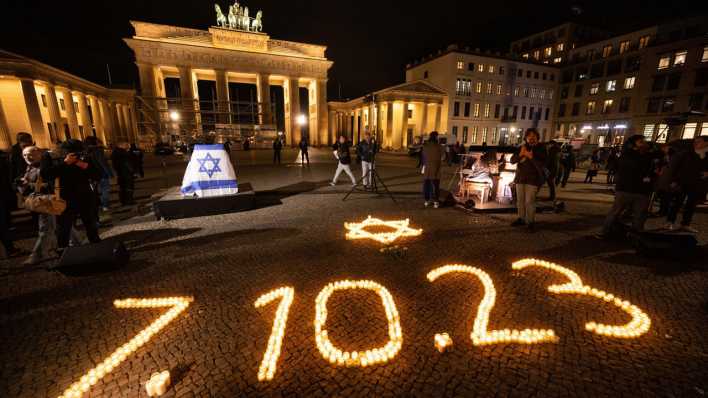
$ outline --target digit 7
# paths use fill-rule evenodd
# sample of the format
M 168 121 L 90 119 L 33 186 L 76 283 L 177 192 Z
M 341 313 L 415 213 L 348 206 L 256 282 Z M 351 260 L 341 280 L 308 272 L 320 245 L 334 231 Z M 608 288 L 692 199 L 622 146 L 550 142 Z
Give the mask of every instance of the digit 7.
M 281 300 L 277 310 L 267 348 L 259 368 L 258 377 L 258 381 L 268 381 L 273 379 L 277 366 L 277 361 L 280 355 L 289 309 L 294 299 L 294 288 L 290 287 L 284 287 L 274 290 L 259 297 L 254 304 L 257 309 L 264 306 L 275 300 L 280 298 Z

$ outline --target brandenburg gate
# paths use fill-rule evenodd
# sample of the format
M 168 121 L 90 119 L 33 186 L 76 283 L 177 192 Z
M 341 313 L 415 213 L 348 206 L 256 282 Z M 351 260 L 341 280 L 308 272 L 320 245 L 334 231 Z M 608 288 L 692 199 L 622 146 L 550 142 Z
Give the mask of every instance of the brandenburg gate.
M 325 46 L 272 39 L 262 31 L 262 11 L 254 18 L 248 16 L 248 8 L 235 4 L 229 7 L 228 17 L 216 4 L 217 25 L 204 30 L 133 21 L 135 36 L 124 40 L 134 53 L 139 72 L 141 95 L 137 101 L 142 104 L 143 122 L 138 124 L 143 128 L 143 134 L 163 139 L 179 121 L 181 131 L 192 135 L 203 133 L 203 118 L 212 117 L 215 126 L 238 126 L 239 132 L 245 125 L 233 119 L 239 105 L 229 95 L 229 83 L 243 83 L 256 85 L 258 98 L 252 100 L 254 118 L 245 129 L 257 134 L 263 131 L 276 132 L 278 116 L 284 120 L 284 137 L 287 145 L 297 145 L 301 138 L 301 132 L 307 124 L 310 145 L 329 145 L 333 139 L 329 135 L 326 85 L 328 69 L 334 64 L 325 57 Z M 198 81 L 214 81 L 216 99 L 207 104 L 199 98 Z M 281 86 L 283 90 L 283 115 L 275 115 L 275 106 L 271 97 L 270 86 Z M 168 98 L 165 83 L 166 78 L 179 79 L 179 98 Z M 299 88 L 306 88 L 308 92 L 308 109 L 301 111 Z

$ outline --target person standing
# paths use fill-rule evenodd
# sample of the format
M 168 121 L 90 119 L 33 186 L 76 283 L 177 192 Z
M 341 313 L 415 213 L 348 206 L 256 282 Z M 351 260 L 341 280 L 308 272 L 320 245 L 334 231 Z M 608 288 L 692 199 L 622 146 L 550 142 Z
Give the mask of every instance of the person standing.
M 708 189 L 708 136 L 695 137 L 693 144 L 693 149 L 678 154 L 673 157 L 667 171 L 667 178 L 670 184 L 671 198 L 668 211 L 666 228 L 670 230 L 678 229 L 693 233 L 699 232 L 690 226 L 697 204 L 704 200 Z M 680 226 L 676 225 L 678 213 L 683 206 L 683 214 Z
M 24 265 L 35 265 L 54 257 L 57 245 L 56 238 L 56 227 L 55 216 L 50 214 L 36 213 L 38 222 L 37 227 L 38 235 L 29 258 L 24 263 Z M 23 151 L 23 156 L 28 166 L 24 175 L 21 179 L 18 185 L 18 190 L 25 198 L 34 193 L 46 195 L 52 193 L 52 189 L 53 183 L 49 181 L 42 181 L 40 177 L 40 166 L 42 158 L 42 151 L 38 148 L 34 146 L 28 146 Z
M 571 173 L 575 171 L 575 156 L 573 150 L 571 146 L 566 144 L 562 149 L 560 156 L 560 164 L 562 172 L 562 176 L 560 172 L 557 181 L 557 186 L 560 182 L 561 187 L 565 188 L 570 177 Z
M 372 140 L 370 132 L 366 132 L 364 138 L 357 147 L 357 153 L 361 161 L 363 184 L 367 189 L 371 186 L 375 155 L 378 149 L 376 143 Z
M 516 152 L 511 158 L 511 164 L 517 164 L 517 168 L 514 181 L 516 189 L 517 201 L 517 210 L 518 218 L 512 224 L 512 226 L 521 226 L 526 225 L 530 232 L 535 231 L 536 197 L 540 188 L 547 180 L 544 170 L 544 166 L 546 163 L 547 154 L 544 146 L 540 144 L 540 136 L 538 132 L 535 128 L 530 128 L 526 130 L 524 138 L 525 142 Z
M 104 212 L 109 210 L 110 206 L 110 198 L 111 180 L 114 176 L 112 168 L 110 167 L 106 158 L 104 148 L 96 137 L 92 136 L 87 136 L 84 142 L 87 148 L 87 154 L 91 159 L 94 165 L 99 169 L 101 176 L 99 182 L 98 180 L 97 189 L 101 208 Z
M 332 186 L 336 186 L 339 177 L 343 170 L 350 177 L 352 186 L 356 186 L 356 181 L 350 167 L 351 162 L 350 145 L 342 134 L 337 143 L 333 145 L 333 153 L 338 162 L 338 166 L 334 176 L 333 181 L 329 184 Z
M 306 160 L 308 167 L 309 165 L 309 156 L 308 152 L 309 144 L 307 138 L 303 137 L 300 142 L 299 145 L 300 150 L 301 154 L 301 163 L 304 167 Z
M 134 171 L 140 178 L 144 178 L 144 154 L 142 150 L 138 148 L 136 144 L 132 143 L 129 150 L 132 156 L 134 164 Z M 228 140 L 225 145 L 225 148 L 229 148 L 226 152 L 230 154 L 230 143 Z
M 4 259 L 18 255 L 20 251 L 13 244 L 10 233 L 10 219 L 11 213 L 10 208 L 13 203 L 16 205 L 17 199 L 12 188 L 10 160 L 9 154 L 0 151 L 0 241 L 0 259 Z
M 283 144 L 279 135 L 274 141 L 273 144 L 273 148 L 274 154 L 273 163 L 276 164 L 280 165 L 281 163 L 281 152 L 283 145 Z
M 121 141 L 113 151 L 111 156 L 112 166 L 116 173 L 119 187 L 119 197 L 120 203 L 124 206 L 126 206 L 134 204 L 133 196 L 134 192 L 134 163 L 132 155 L 127 149 L 129 148 L 127 143 Z
M 648 145 L 643 135 L 633 135 L 627 139 L 622 153 L 619 159 L 617 172 L 614 204 L 604 223 L 602 232 L 596 236 L 601 239 L 608 239 L 615 228 L 615 224 L 626 211 L 630 210 L 632 214 L 632 230 L 637 231 L 642 231 L 646 220 L 652 187 L 653 166 L 651 157 L 647 153 Z
M 429 134 L 429 139 L 423 146 L 422 152 L 424 181 L 423 182 L 424 206 L 428 207 L 432 201 L 434 208 L 439 208 L 439 187 L 442 169 L 442 159 L 445 154 L 444 150 L 438 142 L 438 132 L 434 131 Z
M 607 184 L 609 185 L 615 183 L 615 176 L 617 171 L 618 163 L 618 150 L 614 147 L 610 149 L 606 164 L 607 176 Z
M 49 153 L 42 157 L 40 169 L 40 175 L 44 181 L 53 181 L 58 178 L 60 185 L 60 197 L 66 201 L 67 208 L 57 219 L 57 235 L 58 246 L 61 251 L 68 246 L 72 231 L 77 217 L 81 218 L 88 238 L 91 243 L 100 242 L 95 214 L 93 208 L 95 204 L 95 195 L 91 188 L 90 181 L 100 179 L 100 172 L 90 159 L 81 160 L 80 154 L 83 150 L 83 144 L 80 140 L 70 139 L 62 144 L 62 149 L 66 154 L 63 161 L 55 162 Z
M 556 198 L 556 182 L 560 167 L 560 145 L 555 141 L 550 141 L 547 147 L 547 159 L 545 167 L 548 171 L 547 182 L 549 189 L 550 193 L 549 200 L 554 202 Z
M 589 168 L 586 173 L 586 177 L 583 183 L 588 183 L 593 184 L 593 178 L 597 175 L 600 168 L 599 150 L 594 150 L 591 156 L 590 160 L 591 160 Z

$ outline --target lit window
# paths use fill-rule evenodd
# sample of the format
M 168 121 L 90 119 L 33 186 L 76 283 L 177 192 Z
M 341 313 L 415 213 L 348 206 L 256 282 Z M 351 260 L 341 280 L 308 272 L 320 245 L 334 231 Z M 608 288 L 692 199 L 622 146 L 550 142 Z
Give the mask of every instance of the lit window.
M 482 132 L 482 142 L 485 143 L 487 142 L 488 130 L 488 128 L 487 127 L 483 127 Z
M 539 99 L 544 99 L 545 97 L 545 89 L 539 89 Z
M 650 38 L 651 37 L 647 35 L 640 38 L 639 43 L 639 49 L 642 49 L 648 46 Z
M 529 97 L 529 90 L 526 86 L 524 89 L 523 87 L 523 96 L 525 97 Z
M 482 91 L 482 83 L 481 81 L 477 81 L 475 89 L 476 93 L 481 93 Z
M 520 87 L 515 87 L 514 90 L 514 96 L 519 96 L 520 91 Z
M 604 114 L 610 113 L 613 104 L 613 100 L 612 99 L 608 99 L 604 101 L 602 112 Z
M 626 77 L 624 81 L 624 89 L 631 89 L 634 87 L 635 83 L 635 77 Z
M 708 136 L 708 122 L 704 122 L 703 124 L 702 122 L 701 132 L 701 136 Z
M 658 124 L 658 129 L 656 141 L 658 143 L 664 143 L 667 141 L 668 133 L 668 125 L 666 124 Z
M 658 68 L 659 70 L 668 68 L 670 65 L 670 55 L 663 55 L 659 60 Z
M 527 59 L 529 58 L 529 54 L 528 53 L 524 53 L 522 56 L 522 58 Z
M 467 143 L 468 137 L 468 126 L 463 126 L 462 141 L 463 143 Z
M 534 58 L 538 60 L 540 57 L 540 50 L 535 50 L 533 53 Z
M 478 71 L 480 72 L 484 72 L 484 65 L 482 64 L 478 64 Z
M 598 94 L 599 90 L 600 83 L 593 83 L 591 86 L 590 91 L 590 95 L 594 95 Z
M 457 64 L 457 68 L 458 70 L 462 70 L 464 69 L 464 65 L 465 65 L 463 61 L 458 61 Z
M 502 86 L 501 84 L 497 84 L 496 94 L 498 95 L 502 95 Z
M 475 103 L 474 106 L 474 110 L 473 115 L 476 119 L 477 118 L 480 116 L 480 105 L 479 103 Z
M 608 92 L 612 92 L 616 90 L 616 80 L 608 80 L 606 86 L 606 91 Z
M 477 142 L 478 128 L 477 126 L 473 126 L 472 128 L 472 132 L 471 143 L 473 143 L 473 144 Z
M 675 66 L 684 65 L 686 62 L 687 51 L 680 51 L 675 53 L 673 65 Z
M 693 139 L 695 135 L 697 127 L 697 123 L 686 123 L 684 127 L 683 135 L 682 138 L 685 139 Z
M 562 58 L 561 57 L 557 57 L 553 59 L 553 63 L 556 64 L 558 64 L 562 62 Z
M 552 47 L 546 47 L 544 50 L 544 57 L 548 58 L 549 57 L 552 55 Z
M 708 62 L 708 46 L 705 46 L 703 50 L 702 56 L 701 58 L 701 62 Z
M 603 47 L 602 56 L 604 58 L 606 58 L 610 56 L 612 51 L 612 45 L 609 44 Z
M 495 66 L 493 65 L 488 65 L 488 72 L 490 73 L 494 73 L 495 69 Z
M 589 101 L 587 104 L 586 110 L 586 114 L 589 115 L 595 113 L 596 103 L 595 101 Z
M 486 103 L 484 109 L 484 117 L 487 118 L 490 116 L 490 104 L 488 103 Z
M 650 141 L 653 139 L 653 135 L 655 126 L 654 124 L 646 124 L 644 127 L 643 134 L 646 140 Z
M 487 94 L 492 94 L 493 88 L 493 84 L 492 82 L 488 82 L 487 85 L 487 91 L 486 89 Z
M 556 47 L 556 49 L 559 53 L 560 52 L 564 51 L 564 43 L 558 43 Z
M 548 99 L 551 100 L 553 99 L 553 95 L 554 93 L 553 89 L 550 89 L 548 92 Z
M 629 40 L 625 41 L 622 41 L 620 44 L 620 48 L 619 50 L 620 54 L 623 54 L 629 50 L 630 42 Z

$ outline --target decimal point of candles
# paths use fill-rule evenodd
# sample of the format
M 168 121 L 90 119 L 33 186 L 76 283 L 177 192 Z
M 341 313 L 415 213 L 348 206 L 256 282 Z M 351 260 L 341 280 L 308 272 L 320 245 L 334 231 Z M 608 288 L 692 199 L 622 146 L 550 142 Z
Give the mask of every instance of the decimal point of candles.
M 362 223 L 345 223 L 344 225 L 347 230 L 346 239 L 350 240 L 367 239 L 371 239 L 384 244 L 389 244 L 403 237 L 407 237 L 418 236 L 422 234 L 423 230 L 410 228 L 410 219 L 390 221 L 386 221 L 369 216 Z M 394 229 L 394 231 L 373 233 L 366 230 L 367 227 L 386 227 Z
M 118 308 L 154 308 L 171 307 L 169 310 L 136 335 L 127 343 L 121 346 L 94 368 L 89 370 L 86 374 L 64 391 L 60 398 L 76 398 L 80 397 L 89 390 L 91 386 L 97 384 L 99 380 L 114 369 L 130 355 L 150 340 L 150 338 L 161 330 L 187 308 L 194 299 L 191 297 L 169 297 L 165 298 L 151 298 L 147 299 L 133 298 L 114 301 L 114 306 Z
M 620 308 L 630 315 L 632 319 L 627 324 L 620 326 L 616 326 L 601 324 L 594 322 L 588 322 L 585 326 L 586 330 L 601 335 L 619 338 L 635 338 L 644 334 L 650 329 L 651 321 L 647 314 L 636 306 L 613 295 L 592 287 L 584 285 L 578 274 L 569 269 L 554 263 L 537 259 L 522 259 L 512 264 L 512 269 L 519 270 L 533 266 L 543 268 L 561 273 L 569 279 L 568 283 L 560 285 L 552 285 L 547 288 L 550 292 L 558 294 L 576 294 L 592 296 L 614 305 Z
M 480 280 L 484 287 L 484 296 L 478 307 L 477 314 L 474 323 L 471 338 L 474 345 L 486 345 L 512 342 L 526 344 L 532 344 L 544 342 L 554 342 L 558 340 L 553 330 L 530 329 L 518 330 L 508 330 L 510 329 L 488 331 L 489 316 L 495 303 L 496 293 L 491 277 L 485 272 L 477 268 L 459 264 L 446 265 L 430 271 L 427 275 L 428 281 L 433 282 L 440 277 L 449 273 L 467 273 L 475 276 Z
M 375 282 L 368 280 L 344 280 L 328 284 L 321 290 L 316 299 L 315 330 L 316 345 L 323 357 L 333 364 L 344 366 L 359 366 L 364 367 L 387 362 L 395 357 L 401 349 L 403 339 L 398 312 L 393 298 L 386 288 Z M 330 296 L 337 290 L 364 289 L 375 291 L 380 297 L 387 317 L 389 340 L 383 347 L 371 349 L 364 351 L 345 352 L 334 346 L 329 339 L 325 325 L 327 318 L 327 302 Z

